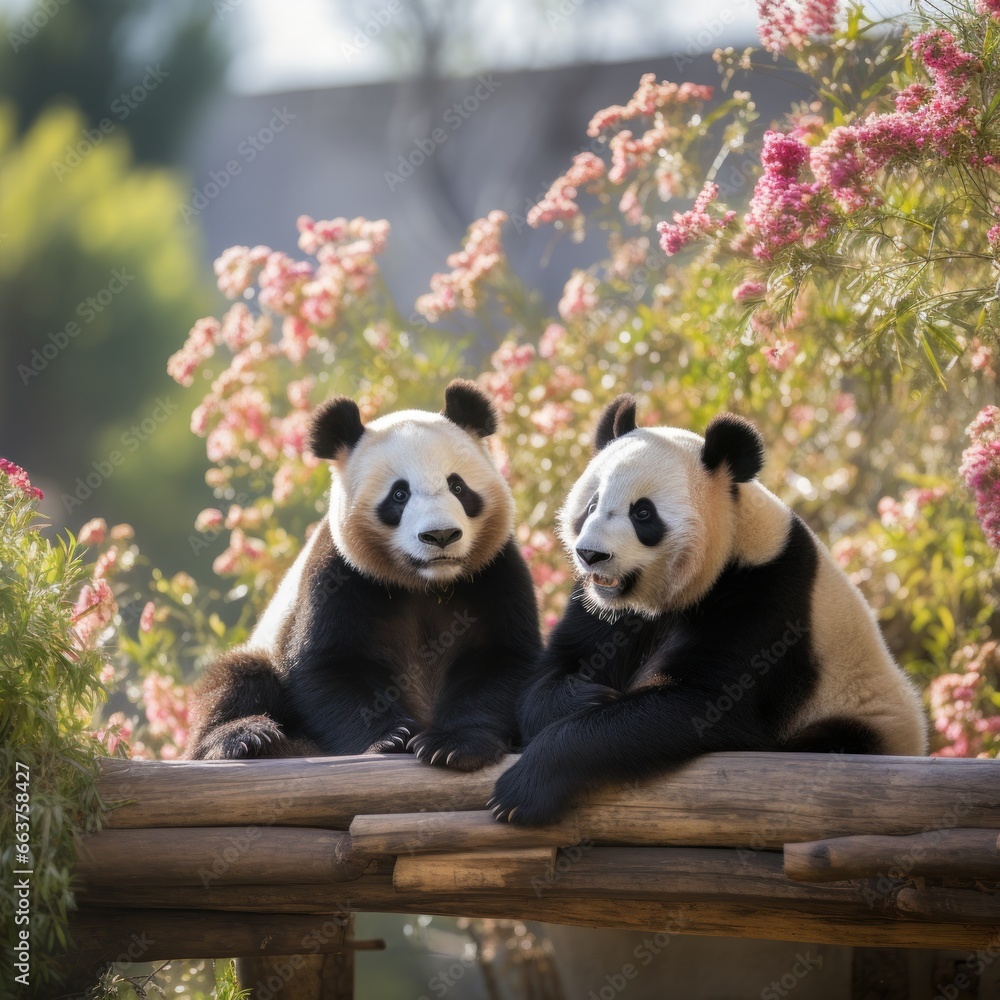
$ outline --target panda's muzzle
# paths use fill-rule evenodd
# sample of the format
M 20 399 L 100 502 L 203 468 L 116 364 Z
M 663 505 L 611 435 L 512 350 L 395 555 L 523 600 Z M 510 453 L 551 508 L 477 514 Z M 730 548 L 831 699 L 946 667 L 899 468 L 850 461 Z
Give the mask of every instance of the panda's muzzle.
M 462 538 L 463 534 L 461 529 L 456 527 L 452 528 L 434 529 L 418 533 L 418 539 L 422 542 L 429 545 L 433 545 L 442 549 Z
M 608 560 L 612 557 L 610 553 L 577 547 L 576 552 L 580 559 L 589 567 Z

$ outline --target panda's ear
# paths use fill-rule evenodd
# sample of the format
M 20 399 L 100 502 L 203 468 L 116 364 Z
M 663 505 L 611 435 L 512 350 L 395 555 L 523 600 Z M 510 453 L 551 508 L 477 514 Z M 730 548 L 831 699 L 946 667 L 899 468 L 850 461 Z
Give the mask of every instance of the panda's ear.
M 493 403 L 489 397 L 475 382 L 465 379 L 455 379 L 446 388 L 443 415 L 468 432 L 479 437 L 486 437 L 496 432 L 498 421 Z
M 595 431 L 594 444 L 595 453 L 600 451 L 614 440 L 636 429 L 636 421 L 635 417 L 636 405 L 635 397 L 630 394 L 621 394 L 609 403 L 605 408 L 602 413 Z
M 727 464 L 735 483 L 747 482 L 754 478 L 764 465 L 764 445 L 760 434 L 753 424 L 741 417 L 731 414 L 721 414 L 710 422 L 705 434 L 705 442 L 702 453 L 702 462 L 709 471 L 715 471 L 723 462 Z
M 309 434 L 309 448 L 318 459 L 334 460 L 343 449 L 351 450 L 357 444 L 364 432 L 359 409 L 355 401 L 347 397 L 333 397 L 317 407 L 312 416 Z

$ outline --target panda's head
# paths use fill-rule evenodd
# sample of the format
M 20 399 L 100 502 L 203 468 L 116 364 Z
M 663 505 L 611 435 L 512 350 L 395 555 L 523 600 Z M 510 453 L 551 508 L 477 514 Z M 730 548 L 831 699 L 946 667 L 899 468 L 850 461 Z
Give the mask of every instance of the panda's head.
M 320 405 L 313 418 L 310 444 L 314 455 L 331 462 L 332 480 L 328 520 L 335 545 L 351 565 L 372 578 L 411 589 L 423 589 L 470 576 L 492 562 L 512 534 L 514 505 L 508 486 L 492 460 L 483 439 L 494 432 L 497 422 L 492 402 L 475 383 L 459 379 L 447 386 L 443 413 L 409 410 L 388 414 L 363 426 L 356 402 L 342 396 Z
M 598 610 L 633 610 L 652 615 L 689 606 L 707 592 L 734 553 L 737 510 L 741 486 L 754 478 L 763 465 L 763 445 L 757 430 L 744 419 L 728 414 L 717 416 L 708 426 L 705 437 L 678 428 L 636 428 L 634 397 L 622 394 L 604 408 L 595 435 L 595 456 L 571 491 L 559 516 L 560 534 L 584 586 L 585 599 Z

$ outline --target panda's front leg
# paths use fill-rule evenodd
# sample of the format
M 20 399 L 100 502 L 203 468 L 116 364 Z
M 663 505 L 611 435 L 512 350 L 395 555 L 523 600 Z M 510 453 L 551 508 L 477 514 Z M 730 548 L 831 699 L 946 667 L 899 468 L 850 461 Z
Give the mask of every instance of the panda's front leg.
M 518 697 L 525 687 L 532 663 L 531 652 L 498 653 L 480 650 L 465 655 L 451 667 L 435 703 L 431 724 L 410 741 L 410 748 L 418 758 L 434 765 L 465 771 L 474 771 L 498 762 L 513 749 L 518 740 L 516 705 Z
M 588 791 L 611 785 L 624 785 L 659 774 L 702 754 L 725 750 L 769 749 L 773 740 L 748 708 L 737 704 L 724 721 L 716 725 L 705 722 L 705 704 L 712 692 L 672 687 L 648 689 L 624 695 L 621 699 L 598 705 L 548 726 L 532 740 L 518 761 L 498 779 L 490 805 L 496 819 L 530 827 L 547 825 L 555 822 Z

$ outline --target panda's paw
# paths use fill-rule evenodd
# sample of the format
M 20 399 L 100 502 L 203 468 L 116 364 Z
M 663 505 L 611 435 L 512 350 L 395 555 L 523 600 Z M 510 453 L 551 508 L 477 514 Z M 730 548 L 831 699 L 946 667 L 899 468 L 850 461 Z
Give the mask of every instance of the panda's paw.
M 405 719 L 400 721 L 386 734 L 371 745 L 365 752 L 369 754 L 397 754 L 407 752 L 407 745 L 419 728 L 416 722 L 410 719 Z
M 266 716 L 256 716 L 230 722 L 216 730 L 212 737 L 212 758 L 233 760 L 271 757 L 290 756 L 291 745 L 278 724 Z
M 441 729 L 430 727 L 417 734 L 407 745 L 417 758 L 431 764 L 463 771 L 474 771 L 499 761 L 509 749 L 508 743 L 498 734 L 479 727 L 460 727 L 453 729 Z
M 498 822 L 507 822 L 516 826 L 533 827 L 547 826 L 559 821 L 568 809 L 570 796 L 566 784 L 558 779 L 552 780 L 546 771 L 538 769 L 533 762 L 522 756 L 521 760 L 501 775 L 495 786 L 493 796 L 486 805 Z

